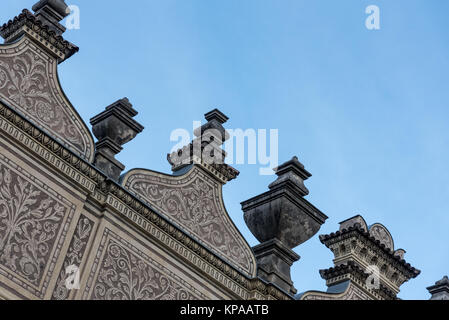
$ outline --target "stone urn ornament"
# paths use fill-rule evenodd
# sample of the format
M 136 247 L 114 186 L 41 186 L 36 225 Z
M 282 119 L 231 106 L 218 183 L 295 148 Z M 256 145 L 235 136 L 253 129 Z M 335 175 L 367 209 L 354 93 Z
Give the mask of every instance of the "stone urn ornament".
M 304 197 L 310 193 L 303 182 L 312 176 L 299 161 L 296 156 L 273 170 L 279 178 L 269 185 L 269 191 L 243 202 L 242 206 L 245 221 L 249 229 L 261 244 L 253 248 L 258 264 L 258 275 L 265 280 L 275 284 L 290 294 L 295 294 L 296 290 L 291 279 L 290 270 L 292 264 L 300 258 L 292 249 L 308 240 L 315 235 L 328 217 L 310 203 Z

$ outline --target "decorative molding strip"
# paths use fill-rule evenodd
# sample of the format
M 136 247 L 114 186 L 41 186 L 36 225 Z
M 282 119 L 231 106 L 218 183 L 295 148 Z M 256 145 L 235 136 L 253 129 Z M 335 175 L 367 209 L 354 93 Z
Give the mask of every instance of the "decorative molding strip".
M 93 192 L 98 182 L 106 179 L 99 171 L 71 152 L 58 142 L 29 122 L 5 105 L 0 100 L 0 129 L 11 137 L 27 149 L 31 150 L 53 167 L 71 179 L 88 192 Z
M 65 300 L 69 298 L 70 291 L 66 288 L 66 277 L 67 279 L 66 271 L 67 267 L 71 266 L 75 266 L 80 269 L 87 246 L 94 226 L 94 222 L 85 216 L 81 215 L 78 222 L 75 232 L 72 239 L 68 250 L 55 288 L 51 299 L 58 300 Z
M 100 172 L 84 160 L 68 150 L 58 142 L 5 105 L 0 100 L 0 129 L 7 136 L 34 153 L 52 167 L 63 174 L 89 193 L 91 199 L 95 201 L 101 206 L 109 203 L 108 207 L 119 213 L 125 221 L 129 221 L 150 236 L 157 235 L 165 244 L 172 245 L 171 250 L 178 248 L 176 252 L 189 261 L 194 261 L 197 268 L 207 270 L 206 264 L 201 261 L 209 264 L 210 275 L 211 279 L 223 279 L 226 288 L 235 288 L 240 299 L 253 299 L 260 300 L 265 299 L 288 300 L 293 298 L 271 284 L 266 283 L 257 278 L 250 278 L 238 271 L 218 257 L 164 218 L 149 206 L 145 204 L 134 195 L 117 184 L 109 180 Z M 174 244 L 178 242 L 178 247 Z

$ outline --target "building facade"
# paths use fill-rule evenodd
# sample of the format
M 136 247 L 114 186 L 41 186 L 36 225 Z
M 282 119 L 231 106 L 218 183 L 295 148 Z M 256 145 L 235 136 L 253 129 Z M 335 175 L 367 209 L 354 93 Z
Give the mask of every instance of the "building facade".
M 26 9 L 0 28 L 0 34 L 4 39 L 0 51 L 0 299 L 32 299 L 59 300 L 74 299 L 99 300 L 122 299 L 138 300 L 177 299 L 205 300 L 210 299 L 276 300 L 365 299 L 396 299 L 402 283 L 419 275 L 419 271 L 404 260 L 405 250 L 394 248 L 393 239 L 386 227 L 377 223 L 370 226 L 359 216 L 343 221 L 338 232 L 320 237 L 321 242 L 335 254 L 334 267 L 319 272 L 330 289 L 326 292 L 310 291 L 299 295 L 290 277 L 290 266 L 300 258 L 292 249 L 315 236 L 328 217 L 304 198 L 309 192 L 303 183 L 311 176 L 296 157 L 276 168 L 277 179 L 270 184 L 268 191 L 242 203 L 246 223 L 261 244 L 252 249 L 228 216 L 222 198 L 222 186 L 238 176 L 239 172 L 221 161 L 225 156 L 221 146 L 229 137 L 223 125 L 229 119 L 216 108 L 204 116 L 208 122 L 195 132 L 193 142 L 167 157 L 174 173 L 166 174 L 144 169 L 135 169 L 124 173 L 125 166 L 114 157 L 145 128 L 133 119 L 138 113 L 127 98 L 116 101 L 90 120 L 95 139 L 64 93 L 59 82 L 57 68 L 79 50 L 76 46 L 63 38 L 65 29 L 61 22 L 69 12 L 64 0 L 41 0 L 32 7 L 34 14 Z M 429 289 L 436 298 L 447 297 L 447 280 Z

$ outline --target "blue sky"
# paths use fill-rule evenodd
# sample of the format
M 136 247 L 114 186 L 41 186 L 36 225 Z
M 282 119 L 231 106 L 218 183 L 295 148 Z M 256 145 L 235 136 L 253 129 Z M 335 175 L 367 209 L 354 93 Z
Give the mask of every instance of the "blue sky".
M 143 133 L 127 145 L 118 157 L 129 169 L 140 167 L 169 173 L 166 155 L 174 145 L 169 134 L 176 128 L 191 129 L 193 120 L 203 120 L 203 114 L 217 107 L 230 117 L 227 128 L 279 129 L 279 157 L 282 162 L 296 155 L 314 176 L 306 182 L 310 195 L 306 198 L 330 217 L 318 233 L 336 232 L 339 222 L 356 214 L 362 214 L 369 224 L 380 222 L 387 226 L 394 238 L 396 247 L 406 249 L 406 260 L 422 271 L 421 275 L 403 286 L 399 296 L 404 299 L 429 299 L 425 288 L 449 273 L 449 136 L 449 41 L 448 0 L 369 0 L 310 0 L 193 0 L 107 1 L 67 0 L 68 4 L 78 5 L 81 12 L 80 29 L 67 31 L 64 37 L 80 47 L 80 52 L 60 66 L 61 81 L 67 95 L 86 122 L 115 100 L 127 96 L 139 112 L 137 120 L 146 127 Z M 259 175 L 259 165 L 237 165 L 241 176 L 224 187 L 225 204 L 231 217 L 251 245 L 258 244 L 244 223 L 240 202 L 265 191 L 274 177 Z M 292 277 L 299 292 L 327 289 L 317 270 L 332 266 L 332 253 L 315 237 L 294 250 L 303 258 L 292 267 Z M 0 20 L 4 23 L 25 8 L 32 8 L 33 0 L 8 0 L 1 3 Z M 375 4 L 380 8 L 381 30 L 371 32 L 365 28 L 365 7 Z

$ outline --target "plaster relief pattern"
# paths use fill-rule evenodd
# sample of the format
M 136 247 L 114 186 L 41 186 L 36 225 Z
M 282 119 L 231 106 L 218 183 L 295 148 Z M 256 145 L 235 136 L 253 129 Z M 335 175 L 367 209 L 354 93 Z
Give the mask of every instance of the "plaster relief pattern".
M 385 227 L 380 224 L 374 224 L 374 225 L 370 227 L 369 232 L 373 237 L 380 241 L 380 243 L 385 245 L 388 248 L 393 251 L 394 249 L 394 245 L 393 240 L 389 232 Z
M 166 216 L 170 220 L 176 223 L 211 250 L 241 270 L 252 276 L 255 266 L 252 253 L 236 229 L 225 210 L 221 196 L 221 184 L 208 177 L 195 167 L 183 177 L 160 176 L 152 175 L 151 172 L 145 173 L 130 173 L 125 182 L 125 187 L 135 193 Z
M 88 242 L 94 226 L 94 222 L 85 216 L 81 215 L 76 229 L 69 247 L 62 269 L 61 269 L 57 284 L 54 292 L 52 298 L 56 300 L 66 300 L 69 296 L 70 293 L 66 286 L 66 278 L 67 280 L 66 268 L 72 265 L 80 268 L 84 255 Z
M 22 40 L 22 45 L 17 44 L 9 48 L 0 47 L 0 98 L 22 114 L 63 142 L 71 149 L 84 158 L 90 160 L 93 155 L 93 142 L 89 132 L 82 122 L 74 109 L 65 99 L 59 84 L 56 68 L 57 60 L 51 57 L 45 52 L 39 49 L 28 40 Z
M 14 281 L 30 292 L 42 298 L 48 285 L 49 278 L 53 270 L 55 261 L 66 235 L 66 226 L 70 223 L 75 207 L 43 183 L 38 181 L 31 175 L 2 155 L 0 155 L 0 274 Z
M 93 290 L 90 298 L 93 300 L 192 300 L 205 299 L 206 297 L 195 289 L 184 280 L 179 277 L 147 255 L 116 235 L 107 230 L 104 237 L 108 237 L 106 244 L 100 251 L 104 250 L 104 254 L 99 265 L 99 269 L 97 277 L 93 286 Z

